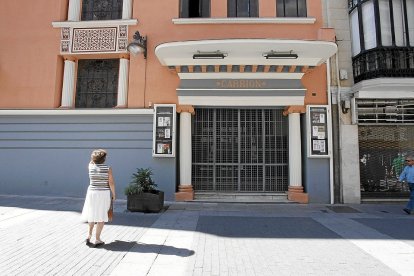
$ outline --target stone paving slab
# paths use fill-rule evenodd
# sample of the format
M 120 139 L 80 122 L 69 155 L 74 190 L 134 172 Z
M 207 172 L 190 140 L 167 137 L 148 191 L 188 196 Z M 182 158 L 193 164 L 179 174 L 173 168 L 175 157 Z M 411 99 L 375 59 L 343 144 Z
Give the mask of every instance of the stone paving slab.
M 115 221 L 105 226 L 103 236 L 107 244 L 100 248 L 89 248 L 84 243 L 87 225 L 79 221 L 83 199 L 43 197 L 29 197 L 0 195 L 0 275 L 196 275 L 391 275 L 414 275 L 414 230 L 414 216 L 409 216 L 402 212 L 403 204 L 369 204 L 335 205 L 335 209 L 328 205 L 220 203 L 208 202 L 166 203 L 168 210 L 159 214 L 130 213 L 125 211 L 126 201 L 115 201 Z

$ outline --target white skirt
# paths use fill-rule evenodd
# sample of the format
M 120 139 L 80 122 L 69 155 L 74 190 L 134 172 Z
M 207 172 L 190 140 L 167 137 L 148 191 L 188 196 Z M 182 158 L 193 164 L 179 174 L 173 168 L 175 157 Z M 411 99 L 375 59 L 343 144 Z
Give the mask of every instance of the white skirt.
M 81 220 L 85 222 L 108 222 L 108 209 L 109 211 L 111 201 L 110 196 L 110 190 L 92 190 L 88 188 L 81 216 Z

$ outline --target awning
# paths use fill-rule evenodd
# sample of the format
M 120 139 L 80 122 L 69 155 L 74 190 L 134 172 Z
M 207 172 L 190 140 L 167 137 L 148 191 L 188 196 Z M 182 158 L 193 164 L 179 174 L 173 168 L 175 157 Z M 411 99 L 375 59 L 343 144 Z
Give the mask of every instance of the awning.
M 216 40 L 205 40 L 191 41 L 169 42 L 158 45 L 155 49 L 155 53 L 162 65 L 167 66 L 194 65 L 287 65 L 310 66 L 316 66 L 322 64 L 337 51 L 337 46 L 334 42 L 321 41 L 287 40 L 273 39 L 220 39 Z M 193 59 L 193 54 L 208 52 L 216 52 L 225 53 L 225 58 L 219 59 Z M 271 51 L 281 53 L 296 53 L 298 57 L 294 59 L 266 59 L 265 55 Z

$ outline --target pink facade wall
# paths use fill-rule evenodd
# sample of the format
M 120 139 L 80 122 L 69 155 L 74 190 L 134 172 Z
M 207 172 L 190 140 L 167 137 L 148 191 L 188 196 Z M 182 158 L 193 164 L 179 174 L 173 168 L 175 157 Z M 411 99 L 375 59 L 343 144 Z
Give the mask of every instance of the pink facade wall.
M 63 57 L 59 55 L 60 29 L 52 27 L 52 21 L 65 21 L 67 17 L 68 0 L 47 0 L 25 1 L 4 1 L 0 10 L 0 76 L 0 108 L 30 108 L 41 109 L 58 108 L 60 104 L 63 73 Z M 211 39 L 242 38 L 261 38 L 307 40 L 319 40 L 322 23 L 322 8 L 320 0 L 308 0 L 308 16 L 317 18 L 315 24 L 203 24 L 181 25 L 173 24 L 172 19 L 179 17 L 179 0 L 150 1 L 133 0 L 133 18 L 138 19 L 138 25 L 129 27 L 130 41 L 136 29 L 148 37 L 148 58 L 144 60 L 143 56 L 130 57 L 128 108 L 143 108 L 155 103 L 177 103 L 176 89 L 180 80 L 176 73 L 161 65 L 154 53 L 155 46 L 168 42 Z M 326 104 L 326 66 L 321 66 L 310 71 L 304 76 L 303 83 L 308 90 L 305 100 L 306 104 Z M 259 0 L 259 17 L 276 17 L 275 0 Z M 226 0 L 211 0 L 211 18 L 219 18 L 226 17 Z M 107 55 L 79 55 L 74 58 L 105 58 Z
M 63 70 L 63 62 L 59 54 L 60 31 L 52 27 L 51 22 L 66 19 L 68 2 L 64 0 L 47 0 L 25 1 L 20 0 L 16 1 L 2 1 L 0 11 L 0 108 L 52 108 L 58 106 L 60 99 Z

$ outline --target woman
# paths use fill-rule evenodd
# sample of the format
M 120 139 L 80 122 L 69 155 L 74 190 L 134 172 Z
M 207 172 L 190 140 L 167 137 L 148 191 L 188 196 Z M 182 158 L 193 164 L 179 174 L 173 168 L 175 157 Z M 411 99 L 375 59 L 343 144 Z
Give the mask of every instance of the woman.
M 95 244 L 95 248 L 104 244 L 104 243 L 101 239 L 102 230 L 105 222 L 108 222 L 108 212 L 111 202 L 111 192 L 112 194 L 112 200 L 115 200 L 115 185 L 112 173 L 112 169 L 104 163 L 107 155 L 106 151 L 101 149 L 92 151 L 91 160 L 89 164 L 89 172 L 90 184 L 88 188 L 82 214 L 82 219 L 88 222 L 88 235 L 86 241 L 86 245 L 90 246 L 93 245 L 90 240 L 92 236 L 93 230 L 96 222 Z

